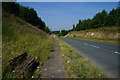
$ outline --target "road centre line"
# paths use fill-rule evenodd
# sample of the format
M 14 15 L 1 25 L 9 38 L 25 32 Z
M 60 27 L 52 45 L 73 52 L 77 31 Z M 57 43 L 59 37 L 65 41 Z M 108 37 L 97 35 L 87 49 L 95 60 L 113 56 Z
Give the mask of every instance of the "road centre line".
M 120 54 L 120 53 L 116 51 L 113 53 L 119 54 Z
M 97 48 L 101 48 L 99 47 L 94 45 L 90 45 L 90 44 L 85 43 L 83 44 L 87 45 Z
M 87 45 L 97 48 L 101 48 L 99 47 L 94 45 L 90 45 L 90 44 L 85 43 L 83 44 Z M 119 54 L 120 54 L 120 53 L 116 51 L 113 53 Z
M 87 45 L 89 44 L 85 43 L 83 44 Z
M 96 48 L 98 48 L 100 47 L 93 45 L 89 45 Z

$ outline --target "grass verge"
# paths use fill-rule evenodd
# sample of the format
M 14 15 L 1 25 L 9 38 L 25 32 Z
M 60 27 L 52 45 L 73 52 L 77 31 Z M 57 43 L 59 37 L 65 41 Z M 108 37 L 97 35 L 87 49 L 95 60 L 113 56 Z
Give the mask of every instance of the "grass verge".
M 76 50 L 66 43 L 64 41 L 58 40 L 60 49 L 61 51 L 62 58 L 65 69 L 65 76 L 68 78 L 107 78 L 107 76 L 103 74 L 100 70 L 95 67 L 97 66 L 95 66 L 88 60 L 84 57 L 79 54 Z
M 109 39 L 97 38 L 89 38 L 77 37 L 67 37 L 65 38 L 70 38 L 83 40 L 93 41 L 98 42 L 110 44 L 120 45 L 120 39 Z
M 41 32 L 37 30 L 33 27 L 24 21 L 20 19 L 13 15 L 7 13 L 3 13 L 3 22 L 2 20 L 3 25 L 1 26 L 3 26 L 2 31 L 2 62 L 3 63 L 2 66 L 2 74 L 3 78 L 27 78 L 27 76 L 25 72 L 26 71 L 10 72 L 8 67 L 7 65 L 12 58 L 14 58 L 20 54 L 25 53 L 23 52 L 27 52 L 28 56 L 28 58 L 31 57 L 39 57 L 37 58 L 40 63 L 40 66 L 43 66 L 46 62 L 51 54 L 51 50 L 53 49 L 53 45 L 54 39 L 52 37 L 45 33 Z M 37 78 L 40 73 L 41 69 L 42 71 L 41 67 L 35 71 L 33 75 Z
M 84 40 L 87 40 L 99 42 L 111 44 L 119 44 L 120 46 L 119 40 L 120 42 L 120 32 L 119 34 L 120 27 L 118 26 L 110 26 L 112 27 L 107 26 L 109 27 L 105 27 L 101 28 L 103 27 L 94 29 L 79 31 L 73 31 L 69 33 L 66 37 L 62 37 L 65 38 L 72 38 Z

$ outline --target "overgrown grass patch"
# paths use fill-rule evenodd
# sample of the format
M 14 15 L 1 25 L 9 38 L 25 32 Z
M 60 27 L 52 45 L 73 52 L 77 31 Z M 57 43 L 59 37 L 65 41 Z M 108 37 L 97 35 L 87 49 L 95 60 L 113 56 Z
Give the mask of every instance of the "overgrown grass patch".
M 58 40 L 60 49 L 61 51 L 62 58 L 65 70 L 65 76 L 68 78 L 107 78 L 107 76 L 102 73 L 98 68 L 97 70 L 97 67 L 92 64 L 89 60 L 79 54 L 76 50 L 66 43 L 64 41 Z
M 46 62 L 47 61 L 49 56 L 52 54 L 51 51 L 53 47 L 53 45 L 54 39 L 52 37 L 45 33 L 41 32 L 37 30 L 33 27 L 31 26 L 27 23 L 18 18 L 13 15 L 5 13 L 3 13 L 3 19 L 2 23 L 3 21 L 2 36 L 2 64 L 3 62 L 2 66 L 2 70 L 3 78 L 22 78 L 26 76 L 26 77 L 28 76 L 24 73 L 24 71 L 13 72 L 9 72 L 7 65 L 9 61 L 10 60 L 15 57 L 25 52 L 28 54 L 28 58 L 31 57 L 37 57 L 37 59 L 40 63 L 40 66 L 43 66 Z M 35 77 L 37 78 L 40 73 L 41 69 L 41 67 L 35 71 L 33 75 L 37 76 Z

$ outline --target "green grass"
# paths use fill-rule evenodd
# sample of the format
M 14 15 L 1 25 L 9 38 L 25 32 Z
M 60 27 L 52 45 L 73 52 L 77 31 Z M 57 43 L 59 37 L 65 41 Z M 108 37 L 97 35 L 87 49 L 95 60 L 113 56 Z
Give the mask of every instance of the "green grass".
M 110 39 L 98 38 L 90 38 L 78 37 L 65 37 L 67 38 L 71 38 L 83 40 L 93 41 L 98 42 L 110 44 L 120 45 L 119 40 L 120 42 L 120 39 Z
M 120 34 L 118 31 L 119 29 L 120 31 L 120 27 L 114 26 L 110 27 L 106 27 L 94 29 L 87 30 L 81 31 L 73 31 L 69 33 L 70 35 L 64 38 L 74 38 L 78 39 L 87 40 L 99 42 L 113 44 L 120 44 L 119 42 L 120 40 L 120 38 L 119 38 Z M 94 33 L 94 35 L 90 35 L 93 34 Z M 119 35 L 118 37 L 117 35 L 118 35 Z M 70 36 L 71 35 L 73 36 Z
M 105 32 L 111 33 L 115 33 L 119 31 L 120 27 L 114 26 L 110 26 L 112 27 L 106 26 L 108 27 L 103 27 L 94 29 L 90 29 L 81 31 L 72 31 L 71 33 L 79 34 L 80 33 L 85 32 L 83 33 L 88 32 L 103 32 L 107 33 Z
M 38 57 L 39 63 L 40 61 L 40 66 L 43 66 L 46 62 L 47 61 L 49 56 L 51 55 L 51 51 L 53 47 L 53 43 L 54 39 L 50 36 L 45 33 L 41 32 L 40 32 L 32 27 L 32 26 L 22 20 L 18 18 L 13 15 L 7 13 L 3 13 L 2 36 L 2 64 L 3 62 L 2 66 L 2 70 L 3 70 L 2 74 L 4 75 L 3 78 L 22 78 L 24 75 L 25 74 L 19 75 L 23 72 L 21 71 L 17 72 L 13 73 L 14 72 L 8 72 L 7 67 L 8 61 L 22 53 L 26 52 L 28 53 L 28 57 Z M 36 77 L 40 74 L 41 70 L 41 68 L 37 69 L 34 73 L 34 77 L 35 75 Z
M 61 54 L 65 70 L 65 77 L 70 78 L 106 78 L 108 77 L 104 75 L 100 70 L 95 67 L 97 66 L 95 66 L 87 59 L 79 54 L 76 50 L 66 43 L 64 41 L 58 40 L 60 49 L 61 50 Z

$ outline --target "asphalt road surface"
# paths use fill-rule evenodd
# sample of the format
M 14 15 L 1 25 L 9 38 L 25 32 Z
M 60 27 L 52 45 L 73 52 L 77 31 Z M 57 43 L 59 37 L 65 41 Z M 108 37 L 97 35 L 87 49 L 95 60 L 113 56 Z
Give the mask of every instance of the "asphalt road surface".
M 96 66 L 109 77 L 112 78 L 118 78 L 118 57 L 120 54 L 120 52 L 118 50 L 118 45 L 107 44 L 103 43 L 96 42 L 84 40 L 72 39 L 60 39 L 66 42 L 76 49 L 77 51 L 81 53 L 81 55 L 82 55 L 87 58 L 88 58 L 89 62 L 90 61 Z

